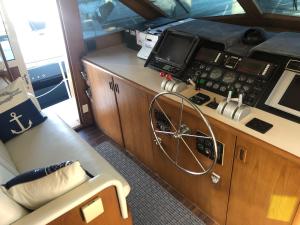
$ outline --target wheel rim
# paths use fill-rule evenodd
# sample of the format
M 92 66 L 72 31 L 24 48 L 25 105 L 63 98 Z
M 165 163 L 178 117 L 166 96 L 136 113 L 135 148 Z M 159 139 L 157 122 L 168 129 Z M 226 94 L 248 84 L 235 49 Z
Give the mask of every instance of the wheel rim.
M 218 156 L 217 145 L 216 139 L 212 129 L 208 121 L 199 108 L 192 102 L 187 98 L 179 93 L 171 92 L 163 92 L 156 95 L 152 100 L 149 107 L 149 111 L 150 123 L 155 139 L 154 141 L 158 144 L 160 150 L 162 151 L 169 161 L 171 161 L 176 167 L 185 172 L 192 175 L 204 175 L 210 172 L 213 168 L 217 161 Z M 209 166 L 204 167 L 183 137 L 189 137 L 211 139 L 213 142 L 214 158 Z M 184 107 L 184 102 L 188 103 L 198 114 L 208 129 L 210 136 L 206 136 L 187 134 L 188 127 L 184 124 L 182 120 Z M 180 104 L 180 115 L 177 127 L 174 124 L 163 109 L 161 105 L 159 104 L 158 99 L 168 95 L 177 97 L 177 98 L 181 99 Z M 192 156 L 198 166 L 201 170 L 200 172 L 191 170 L 184 167 L 178 164 L 178 155 L 180 150 L 179 147 L 181 141 Z M 170 125 L 176 132 L 161 131 L 156 129 L 154 125 L 153 118 L 153 112 L 155 102 L 158 107 L 168 121 Z M 175 160 L 169 155 L 163 146 L 160 138 L 157 134 L 161 134 L 170 136 L 176 140 L 176 156 Z

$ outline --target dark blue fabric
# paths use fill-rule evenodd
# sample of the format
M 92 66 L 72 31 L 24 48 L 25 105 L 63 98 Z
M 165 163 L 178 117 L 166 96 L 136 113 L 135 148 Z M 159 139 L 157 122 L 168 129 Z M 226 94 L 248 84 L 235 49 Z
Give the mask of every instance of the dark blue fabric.
M 44 117 L 34 105 L 30 99 L 28 99 L 28 100 L 3 113 L 0 114 L 0 137 L 3 142 L 5 142 L 20 134 L 19 132 L 23 133 L 24 132 L 28 129 L 30 129 L 36 126 L 46 120 L 47 117 Z M 21 126 L 19 125 L 17 121 L 21 122 Z M 13 132 L 18 132 L 16 133 Z
M 61 163 L 49 166 L 45 168 L 34 169 L 34 170 L 26 172 L 17 176 L 9 181 L 5 184 L 4 185 L 5 188 L 8 189 L 16 185 L 28 182 L 39 179 L 48 175 L 56 171 L 73 163 L 72 161 L 67 161 Z

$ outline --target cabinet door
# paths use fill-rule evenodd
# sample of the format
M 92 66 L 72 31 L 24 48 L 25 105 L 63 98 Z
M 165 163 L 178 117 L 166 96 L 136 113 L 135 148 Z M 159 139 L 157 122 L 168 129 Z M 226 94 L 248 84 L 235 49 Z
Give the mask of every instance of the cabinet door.
M 152 168 L 152 149 L 150 128 L 148 112 L 148 100 L 146 92 L 118 78 L 114 78 L 115 84 L 117 84 L 118 88 L 116 93 L 119 110 L 122 129 L 124 140 L 125 148 L 134 155 L 140 160 L 148 166 Z
M 202 210 L 213 219 L 221 225 L 225 225 L 232 169 L 236 136 L 229 132 L 227 127 L 216 121 L 209 120 L 217 140 L 224 145 L 224 156 L 223 165 L 216 164 L 212 171 L 220 176 L 220 181 L 214 185 L 211 178 L 212 173 L 200 176 L 191 175 L 179 169 L 170 161 L 167 158 L 158 147 L 154 143 L 154 160 L 158 174 L 179 192 L 193 202 Z M 178 161 L 178 165 L 190 170 L 198 172 L 202 172 L 190 152 L 182 141 L 179 142 L 179 150 L 177 153 L 177 141 L 169 135 L 162 134 L 158 136 L 162 139 L 162 144 L 165 150 L 174 161 Z M 189 133 L 195 135 L 199 132 L 209 135 L 207 128 L 203 121 L 197 116 L 195 112 L 190 109 L 185 108 L 182 117 L 182 123 L 186 125 L 190 129 Z M 176 104 L 172 101 L 167 100 L 165 101 L 159 101 L 160 108 L 156 103 L 155 106 L 156 112 L 160 112 L 164 111 L 176 128 L 180 120 L 180 104 Z M 207 168 L 212 162 L 209 158 L 198 152 L 196 138 L 192 137 L 184 137 L 196 158 Z M 155 120 L 154 126 L 159 128 L 159 123 Z M 171 129 L 172 133 L 175 130 Z
M 92 64 L 88 63 L 84 63 L 86 71 L 90 84 L 92 95 L 92 99 L 91 99 L 94 117 L 97 125 L 104 133 L 110 137 L 117 143 L 123 147 L 123 142 L 121 129 L 118 111 L 115 94 L 113 90 L 113 81 L 112 76 L 98 67 Z
M 230 195 L 228 216 L 227 225 L 284 225 L 291 224 L 295 215 L 299 203 L 300 193 L 300 167 L 295 163 L 281 157 L 272 152 L 272 146 L 262 143 L 251 138 L 245 136 L 242 138 L 238 138 L 236 149 L 236 155 L 234 163 L 233 175 Z

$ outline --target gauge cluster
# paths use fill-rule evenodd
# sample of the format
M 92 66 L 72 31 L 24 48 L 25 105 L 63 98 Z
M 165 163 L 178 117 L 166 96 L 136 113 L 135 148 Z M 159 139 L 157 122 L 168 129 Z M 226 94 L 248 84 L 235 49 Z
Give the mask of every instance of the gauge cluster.
M 215 60 L 211 59 L 212 53 L 210 48 L 209 50 L 210 54 L 210 58 L 206 60 L 205 55 L 206 50 L 201 49 L 200 52 L 202 56 L 198 55 L 191 63 L 185 73 L 185 79 L 192 79 L 196 85 L 196 89 L 205 89 L 224 96 L 227 96 L 229 91 L 232 91 L 234 96 L 243 95 L 244 103 L 251 106 L 255 106 L 258 101 L 261 94 L 274 67 L 272 64 L 252 59 L 235 57 L 237 56 L 232 56 L 213 50 L 218 58 Z

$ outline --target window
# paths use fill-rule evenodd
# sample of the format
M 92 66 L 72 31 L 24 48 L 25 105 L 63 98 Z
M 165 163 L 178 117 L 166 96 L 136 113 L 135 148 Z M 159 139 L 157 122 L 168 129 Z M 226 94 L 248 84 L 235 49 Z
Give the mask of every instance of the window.
M 257 3 L 263 12 L 268 13 L 281 14 L 293 16 L 300 16 L 300 5 L 298 5 L 298 0 L 256 0 Z
M 144 19 L 126 6 L 117 0 L 77 0 L 80 13 L 82 27 L 83 31 L 83 35 L 84 39 L 87 39 L 106 34 L 116 32 L 122 30 L 126 27 L 132 25 L 142 22 Z
M 215 16 L 226 15 L 241 14 L 245 13 L 243 9 L 240 5 L 236 0 L 149 0 L 152 4 L 159 8 L 164 12 L 170 17 L 175 18 L 187 17 L 202 16 Z
M 11 47 L 7 33 L 3 22 L 2 17 L 0 17 L 0 42 L 3 49 L 4 53 L 5 56 L 7 61 L 14 60 L 15 58 L 13 53 Z

